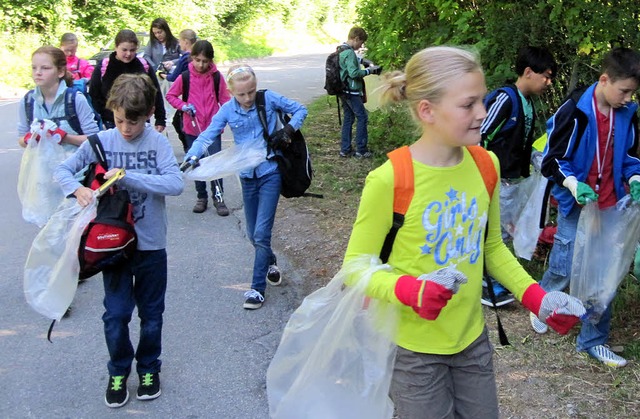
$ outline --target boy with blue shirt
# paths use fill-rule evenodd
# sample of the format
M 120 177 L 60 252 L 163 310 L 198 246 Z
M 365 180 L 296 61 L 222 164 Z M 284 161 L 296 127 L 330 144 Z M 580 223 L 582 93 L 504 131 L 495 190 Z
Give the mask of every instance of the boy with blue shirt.
M 104 178 L 109 179 L 120 169 L 126 169 L 126 175 L 117 183 L 119 188 L 128 190 L 134 209 L 133 213 L 138 240 L 136 253 L 121 265 L 103 271 L 105 313 L 103 317 L 105 337 L 110 357 L 108 368 L 110 376 L 104 402 L 110 407 L 122 407 L 128 400 L 127 379 L 135 356 L 140 381 L 136 396 L 140 400 L 151 400 L 160 396 L 161 340 L 165 294 L 167 285 L 167 259 L 166 246 L 167 220 L 165 195 L 178 195 L 183 191 L 184 184 L 173 150 L 166 138 L 146 123 L 154 111 L 156 89 L 147 74 L 122 74 L 114 82 L 106 105 L 113 112 L 116 128 L 101 132 L 97 135 L 104 149 L 109 169 Z M 90 163 L 97 160 L 89 142 L 84 142 L 74 155 L 58 166 L 54 174 L 65 195 L 74 195 L 80 205 L 86 206 L 94 199 L 93 190 L 83 186 L 73 176 Z M 129 335 L 129 323 L 136 305 L 140 322 L 140 339 L 135 354 Z
M 638 131 L 637 104 L 631 100 L 640 83 L 640 53 L 627 48 L 616 48 L 605 56 L 600 77 L 597 82 L 587 88 L 573 92 L 547 122 L 548 143 L 545 148 L 542 166 L 542 174 L 554 182 L 552 193 L 558 202 L 558 228 L 549 258 L 549 267 L 539 284 L 546 291 L 561 290 L 569 286 L 577 226 L 582 206 L 589 201 L 597 201 L 600 209 L 612 207 L 616 202 L 627 194 L 627 182 L 633 201 L 640 202 L 640 160 L 636 154 Z M 611 305 L 609 305 L 596 325 L 585 321 L 577 338 L 577 350 L 586 352 L 595 359 L 609 366 L 622 368 L 628 361 L 614 353 L 606 346 L 609 335 L 611 316 Z M 545 333 L 548 329 L 535 315 L 531 315 L 531 325 L 537 333 Z
M 481 126 L 482 145 L 487 149 L 494 152 L 499 159 L 502 186 L 501 191 L 501 203 L 508 204 L 512 199 L 507 193 L 516 189 L 510 186 L 530 176 L 530 163 L 536 118 L 532 97 L 541 95 L 547 90 L 556 74 L 557 64 L 552 54 L 545 48 L 525 46 L 518 51 L 515 68 L 518 77 L 515 84 L 503 86 L 487 96 L 490 100 L 485 100 L 487 115 Z M 495 305 L 499 307 L 514 301 L 513 296 L 491 277 L 484 279 L 492 281 L 496 299 Z M 485 284 L 481 301 L 484 305 L 493 306 Z

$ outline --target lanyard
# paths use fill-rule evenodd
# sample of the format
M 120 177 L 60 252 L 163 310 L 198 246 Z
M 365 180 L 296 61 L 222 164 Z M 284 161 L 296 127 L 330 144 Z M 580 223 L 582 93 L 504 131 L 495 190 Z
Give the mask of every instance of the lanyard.
M 613 109 L 614 108 L 610 107 L 609 116 L 609 128 L 607 136 L 607 140 L 605 146 L 604 154 L 601 159 L 600 155 L 599 146 L 600 141 L 598 117 L 598 112 L 596 100 L 594 91 L 594 96 L 592 102 L 592 106 L 594 115 L 596 119 L 597 142 L 596 144 L 597 178 L 595 186 L 595 193 L 599 192 L 600 186 L 602 180 L 602 176 L 603 168 L 606 157 L 613 134 L 613 130 L 614 116 Z

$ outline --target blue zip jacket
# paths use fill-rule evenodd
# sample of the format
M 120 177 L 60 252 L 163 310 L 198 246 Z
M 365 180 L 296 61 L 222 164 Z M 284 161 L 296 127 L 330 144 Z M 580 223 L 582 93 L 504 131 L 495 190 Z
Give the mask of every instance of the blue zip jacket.
M 542 174 L 554 182 L 552 193 L 558 202 L 561 213 L 566 217 L 577 203 L 570 191 L 561 184 L 568 176 L 575 176 L 579 182 L 585 182 L 594 161 L 598 142 L 597 124 L 592 105 L 593 92 L 598 83 L 594 83 L 583 92 L 579 91 L 573 93 L 547 122 L 547 132 L 548 140 L 544 152 L 542 166 Z M 640 160 L 637 156 L 638 124 L 636 111 L 639 106 L 635 103 L 631 103 L 614 110 L 613 172 L 614 188 L 618 200 L 626 195 L 625 184 L 631 176 L 640 174 Z

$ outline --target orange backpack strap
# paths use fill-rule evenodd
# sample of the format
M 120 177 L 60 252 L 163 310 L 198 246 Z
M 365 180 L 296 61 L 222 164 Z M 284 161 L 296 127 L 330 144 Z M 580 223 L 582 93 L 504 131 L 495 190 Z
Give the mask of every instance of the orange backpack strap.
M 492 159 L 488 151 L 480 146 L 468 146 L 467 148 L 475 162 L 481 174 L 491 201 L 498 180 L 498 176 Z
M 408 146 L 407 145 L 387 153 L 394 171 L 393 224 L 385 239 L 380 255 L 381 262 L 386 263 L 391 252 L 395 238 L 399 229 L 404 224 L 404 217 L 412 200 L 414 193 L 414 177 L 412 157 Z

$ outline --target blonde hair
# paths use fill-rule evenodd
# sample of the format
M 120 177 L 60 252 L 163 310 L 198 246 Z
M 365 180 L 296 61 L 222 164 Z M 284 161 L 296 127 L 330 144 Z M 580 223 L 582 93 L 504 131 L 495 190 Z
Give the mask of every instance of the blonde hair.
M 238 64 L 230 67 L 228 71 L 226 81 L 230 88 L 232 90 L 234 82 L 239 81 L 241 82 L 249 80 L 251 78 L 256 79 L 255 73 L 251 67 L 245 64 Z
M 451 81 L 456 79 L 465 74 L 475 72 L 483 72 L 478 54 L 470 50 L 458 47 L 444 46 L 426 48 L 413 55 L 407 63 L 404 71 L 392 71 L 383 75 L 383 83 L 381 87 L 381 104 L 386 104 L 407 100 L 413 119 L 418 120 L 416 112 L 418 103 L 422 100 L 428 100 L 435 103 L 440 100 Z

